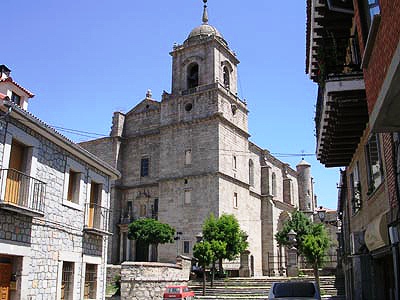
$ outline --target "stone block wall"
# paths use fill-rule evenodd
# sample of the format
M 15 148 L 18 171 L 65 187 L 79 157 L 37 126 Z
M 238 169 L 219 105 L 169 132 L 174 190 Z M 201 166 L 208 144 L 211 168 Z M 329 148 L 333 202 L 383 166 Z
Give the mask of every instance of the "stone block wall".
M 17 213 L 4 211 L 0 213 L 0 239 L 12 241 L 27 244 L 29 245 L 31 242 L 31 234 L 32 226 L 31 217 L 18 214 Z
M 190 259 L 185 257 L 180 257 L 177 264 L 154 263 L 144 262 L 124 262 L 121 266 L 121 300 L 135 300 L 150 299 L 154 300 L 158 299 L 162 300 L 163 293 L 167 285 L 186 285 L 189 279 L 191 263 Z
M 105 251 L 103 238 L 96 235 L 84 233 L 85 211 L 85 204 L 88 200 L 88 191 L 89 174 L 96 174 L 96 181 L 100 178 L 104 179 L 104 195 L 108 194 L 108 178 L 64 149 L 16 121 L 12 120 L 7 127 L 7 134 L 4 130 L 0 131 L 0 140 L 5 141 L 6 147 L 2 143 L 0 151 L 10 151 L 11 141 L 14 139 L 26 145 L 30 149 L 27 159 L 31 173 L 25 172 L 46 184 L 46 191 L 44 201 L 44 211 L 43 216 L 31 217 L 21 213 L 10 212 L 4 209 L 0 209 L 0 254 L 21 258 L 24 263 L 15 271 L 24 275 L 17 278 L 17 284 L 22 285 L 18 296 L 22 299 L 57 299 L 57 290 L 61 290 L 61 270 L 63 261 L 74 262 L 74 293 L 76 298 L 81 297 L 81 289 L 84 279 L 81 275 L 85 267 L 84 256 L 88 255 L 93 263 L 93 256 L 98 266 L 98 278 L 104 278 L 105 266 Z M 72 160 L 82 166 L 80 193 L 80 203 L 69 203 L 64 197 L 66 169 L 68 160 Z M 5 160 L 1 162 L 2 168 L 6 167 L 9 162 Z M 98 297 L 102 297 L 104 291 L 100 287 Z M 107 204 L 108 199 L 103 199 L 103 207 Z M 103 280 L 99 280 L 99 285 L 103 286 Z M 9 157 L 9 153 L 0 157 Z

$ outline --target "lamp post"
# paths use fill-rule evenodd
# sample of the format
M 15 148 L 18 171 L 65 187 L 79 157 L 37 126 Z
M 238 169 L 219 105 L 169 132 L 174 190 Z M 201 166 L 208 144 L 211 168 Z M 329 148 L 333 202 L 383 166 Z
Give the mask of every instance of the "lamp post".
M 299 272 L 298 271 L 298 266 L 297 247 L 296 249 L 297 242 L 296 238 L 297 234 L 292 228 L 288 233 L 289 244 L 288 251 L 287 275 L 290 277 L 297 277 Z
M 180 237 L 183 233 L 179 231 L 177 232 L 176 233 L 176 237 L 175 235 L 174 239 L 176 242 L 177 258 L 179 254 L 179 240 L 181 239 Z
M 320 221 L 325 224 L 332 225 L 332 226 L 340 228 L 341 227 L 341 223 L 339 219 L 336 216 L 335 220 L 329 220 L 330 218 L 327 219 L 327 210 L 320 206 L 318 210 L 317 209 L 317 214 Z
M 321 205 L 320 207 L 317 211 L 318 216 L 321 222 L 325 222 L 324 221 L 326 217 L 326 211 Z

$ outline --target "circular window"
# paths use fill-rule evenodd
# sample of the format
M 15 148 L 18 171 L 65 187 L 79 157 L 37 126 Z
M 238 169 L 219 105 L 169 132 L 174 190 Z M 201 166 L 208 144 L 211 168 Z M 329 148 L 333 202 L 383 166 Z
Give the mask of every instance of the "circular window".
M 235 115 L 238 108 L 235 104 L 232 104 L 231 106 L 232 114 Z
M 187 103 L 185 106 L 185 110 L 187 111 L 191 111 L 193 107 L 192 103 Z

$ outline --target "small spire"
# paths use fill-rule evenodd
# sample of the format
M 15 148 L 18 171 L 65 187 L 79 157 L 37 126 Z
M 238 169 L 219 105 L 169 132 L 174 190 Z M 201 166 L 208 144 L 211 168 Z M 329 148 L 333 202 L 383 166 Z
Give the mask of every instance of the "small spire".
M 152 96 L 152 92 L 149 88 L 146 93 L 146 98 L 150 98 L 151 100 Z
M 202 18 L 203 24 L 208 24 L 208 19 L 207 4 L 207 0 L 203 0 L 204 4 L 203 16 Z

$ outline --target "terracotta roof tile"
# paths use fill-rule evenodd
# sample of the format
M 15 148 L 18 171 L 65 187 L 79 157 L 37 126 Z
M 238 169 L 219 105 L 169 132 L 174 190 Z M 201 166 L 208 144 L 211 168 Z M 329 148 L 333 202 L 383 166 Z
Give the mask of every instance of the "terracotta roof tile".
M 33 98 L 35 95 L 28 90 L 23 87 L 17 83 L 11 78 L 13 77 L 7 77 L 9 78 L 0 79 L 0 82 L 9 82 L 13 84 L 17 87 L 22 90 L 29 95 L 29 98 Z

